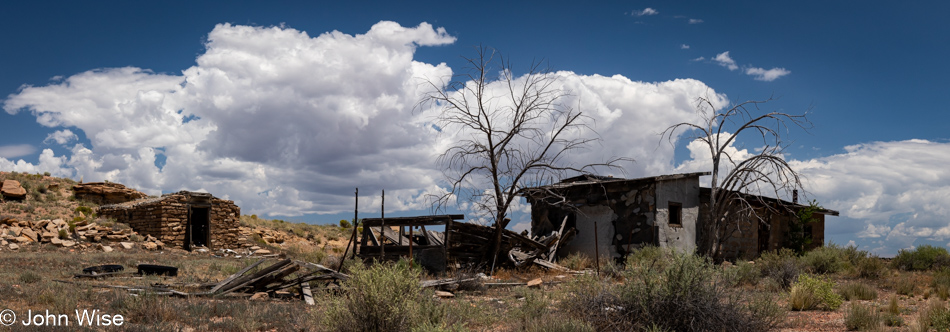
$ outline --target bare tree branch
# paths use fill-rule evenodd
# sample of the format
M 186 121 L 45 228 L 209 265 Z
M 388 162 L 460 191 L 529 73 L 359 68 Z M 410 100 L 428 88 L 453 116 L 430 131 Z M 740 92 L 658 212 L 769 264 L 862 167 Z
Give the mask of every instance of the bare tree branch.
M 538 62 L 531 63 L 525 76 L 515 77 L 512 64 L 494 50 L 486 47 L 477 47 L 475 57 L 465 58 L 469 70 L 458 81 L 426 81 L 431 91 L 418 105 L 423 108 L 435 106 L 441 110 L 436 121 L 443 134 L 450 133 L 464 138 L 457 141 L 437 158 L 451 189 L 436 199 L 436 208 L 442 208 L 453 199 L 468 198 L 475 207 L 491 214 L 491 222 L 496 226 L 495 253 L 489 253 L 493 262 L 497 258 L 501 232 L 507 225 L 508 211 L 522 189 L 543 184 L 545 178 L 560 178 L 568 172 L 584 172 L 596 167 L 619 168 L 618 163 L 630 159 L 616 158 L 604 162 L 579 166 L 569 164 L 565 158 L 571 153 L 582 149 L 601 138 L 573 137 L 574 131 L 585 130 L 596 136 L 595 132 L 584 123 L 589 119 L 576 109 L 560 103 L 570 94 L 557 87 L 557 77 Z
M 753 111 L 760 111 L 760 106 L 775 99 L 753 100 L 739 103 L 719 112 L 709 97 L 702 97 L 697 100 L 696 109 L 703 121 L 699 123 L 682 122 L 668 127 L 660 135 L 672 144 L 677 131 L 684 130 L 694 132 L 690 139 L 702 142 L 708 147 L 712 162 L 711 191 L 707 222 L 704 226 L 700 248 L 711 257 L 720 258 L 722 244 L 741 229 L 740 224 L 761 219 L 755 207 L 760 206 L 769 209 L 770 205 L 763 202 L 754 205 L 752 201 L 767 196 L 782 197 L 802 187 L 800 176 L 784 159 L 781 153 L 784 146 L 782 134 L 788 131 L 790 125 L 807 131 L 812 125 L 806 117 L 807 113 L 796 115 L 780 112 L 769 112 L 754 117 Z M 764 147 L 758 154 L 740 161 L 726 150 L 743 132 L 755 132 L 762 140 Z M 724 177 L 720 178 L 724 158 L 730 167 Z

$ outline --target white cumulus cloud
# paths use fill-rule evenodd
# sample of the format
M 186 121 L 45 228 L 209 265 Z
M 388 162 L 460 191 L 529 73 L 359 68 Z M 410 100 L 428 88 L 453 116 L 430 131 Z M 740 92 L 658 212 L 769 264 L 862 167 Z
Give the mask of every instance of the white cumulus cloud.
M 49 144 L 53 142 L 62 145 L 66 144 L 70 142 L 78 139 L 78 136 L 69 129 L 65 129 L 63 130 L 59 130 L 52 133 L 48 135 L 44 142 L 44 143 Z
M 774 68 L 766 70 L 762 68 L 754 67 L 750 67 L 745 69 L 745 73 L 748 75 L 753 76 L 755 80 L 770 82 L 776 79 L 787 75 L 792 72 L 783 68 Z
M 632 15 L 635 16 L 646 16 L 655 15 L 659 14 L 659 11 L 649 7 L 646 8 L 642 10 L 637 10 L 633 11 Z
M 716 55 L 712 60 L 722 66 L 727 68 L 732 71 L 732 70 L 736 70 L 739 68 L 735 61 L 729 56 L 729 50 L 724 52 Z

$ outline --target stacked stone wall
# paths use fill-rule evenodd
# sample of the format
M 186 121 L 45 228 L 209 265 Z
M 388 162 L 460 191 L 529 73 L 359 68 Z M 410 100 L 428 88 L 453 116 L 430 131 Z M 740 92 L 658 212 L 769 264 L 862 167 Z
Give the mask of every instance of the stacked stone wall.
M 129 224 L 133 230 L 144 236 L 151 235 L 170 246 L 184 247 L 187 234 L 189 203 L 191 199 L 187 193 L 167 194 L 159 199 L 150 199 L 119 204 L 102 206 L 99 210 L 99 215 L 108 218 L 114 218 L 116 221 Z M 211 234 L 210 248 L 229 248 L 238 246 L 238 236 L 240 208 L 231 201 L 212 197 L 209 223 Z
M 211 220 L 211 246 L 217 248 L 225 248 L 236 247 L 239 245 L 238 240 L 238 235 L 240 216 L 240 208 L 230 200 L 226 200 L 214 198 L 212 199 Z

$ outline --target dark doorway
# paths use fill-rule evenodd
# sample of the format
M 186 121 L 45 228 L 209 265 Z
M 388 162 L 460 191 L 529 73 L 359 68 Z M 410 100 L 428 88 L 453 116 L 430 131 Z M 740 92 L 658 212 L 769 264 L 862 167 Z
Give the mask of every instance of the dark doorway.
M 768 224 L 761 220 L 760 219 L 757 225 L 758 227 L 757 235 L 758 245 L 758 253 L 760 254 L 764 252 L 769 250 L 769 243 L 771 230 Z
M 190 231 L 189 242 L 189 249 L 190 249 L 196 246 L 205 246 L 207 247 L 210 241 L 210 212 L 208 207 L 191 207 L 189 213 L 189 226 L 188 230 Z

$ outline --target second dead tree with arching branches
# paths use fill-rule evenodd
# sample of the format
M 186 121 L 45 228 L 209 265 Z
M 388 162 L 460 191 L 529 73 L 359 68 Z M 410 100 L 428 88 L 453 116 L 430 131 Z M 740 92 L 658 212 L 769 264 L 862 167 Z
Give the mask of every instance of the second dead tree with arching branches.
M 502 234 L 508 223 L 508 211 L 523 188 L 541 185 L 545 179 L 561 178 L 566 172 L 581 172 L 596 166 L 615 167 L 622 157 L 601 163 L 578 166 L 572 165 L 565 160 L 568 153 L 586 147 L 589 143 L 599 140 L 595 132 L 585 124 L 587 118 L 577 109 L 561 104 L 570 94 L 557 86 L 557 76 L 537 63 L 533 63 L 526 74 L 519 77 L 514 75 L 511 64 L 490 48 L 478 47 L 476 57 L 466 58 L 469 70 L 452 81 L 427 81 L 432 91 L 421 101 L 420 106 L 438 106 L 437 124 L 442 132 L 458 138 L 438 159 L 451 186 L 450 191 L 437 198 L 440 207 L 457 197 L 468 198 L 475 208 L 490 215 L 495 231 L 491 252 L 487 252 L 494 268 L 500 249 Z M 579 136 L 578 132 L 589 133 L 591 137 Z
M 773 100 L 748 101 L 736 104 L 720 112 L 709 98 L 702 97 L 697 100 L 696 110 L 703 119 L 702 123 L 679 123 L 665 129 L 661 134 L 671 141 L 677 129 L 685 129 L 696 133 L 692 139 L 703 143 L 709 149 L 712 165 L 711 191 L 708 210 L 700 212 L 707 214 L 706 222 L 701 229 L 699 251 L 717 260 L 722 258 L 722 245 L 740 229 L 740 223 L 751 222 L 757 218 L 755 206 L 770 208 L 768 204 L 758 201 L 767 196 L 778 198 L 790 196 L 796 189 L 803 189 L 799 173 L 788 164 L 781 154 L 785 146 L 781 135 L 792 126 L 808 130 L 811 125 L 805 113 L 797 115 L 780 112 L 770 112 L 759 115 L 753 114 L 761 105 Z M 757 154 L 742 159 L 729 153 L 727 149 L 732 146 L 740 135 L 748 132 L 751 137 L 757 135 L 763 142 L 763 147 Z

